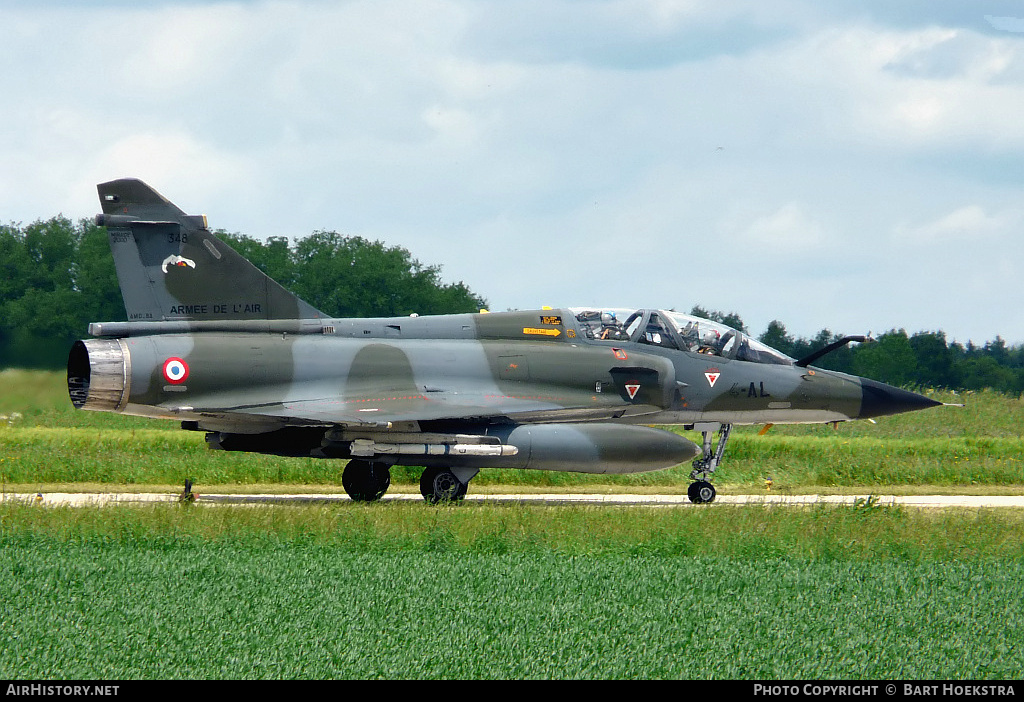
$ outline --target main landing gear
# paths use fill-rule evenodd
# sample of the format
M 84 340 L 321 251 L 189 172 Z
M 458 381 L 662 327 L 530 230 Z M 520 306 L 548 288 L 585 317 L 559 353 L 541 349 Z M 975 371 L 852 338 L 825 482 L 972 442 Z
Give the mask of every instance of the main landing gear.
M 457 469 L 429 467 L 422 472 L 420 483 L 421 494 L 428 503 L 433 504 L 461 501 L 466 496 L 469 480 L 477 474 L 478 469 Z
M 390 485 L 390 471 L 387 464 L 359 459 L 351 459 L 342 473 L 342 484 L 346 492 L 354 502 L 370 502 L 378 500 L 385 494 Z M 425 500 L 431 504 L 461 501 L 466 495 L 469 481 L 478 473 L 478 469 L 428 467 L 424 469 L 420 482 L 420 491 Z
M 693 461 L 693 470 L 690 476 L 694 481 L 688 488 L 687 494 L 690 501 L 695 504 L 710 503 L 715 500 L 717 493 L 711 482 L 717 467 L 720 463 L 732 428 L 731 424 L 694 424 L 693 429 L 701 431 L 703 438 L 703 447 L 702 456 Z M 712 433 L 717 430 L 719 434 L 717 446 L 712 447 Z
M 382 463 L 356 459 L 352 459 L 345 467 L 342 477 L 342 484 L 346 492 L 353 501 L 366 502 L 378 500 L 384 495 L 390 485 L 390 471 L 388 466 Z

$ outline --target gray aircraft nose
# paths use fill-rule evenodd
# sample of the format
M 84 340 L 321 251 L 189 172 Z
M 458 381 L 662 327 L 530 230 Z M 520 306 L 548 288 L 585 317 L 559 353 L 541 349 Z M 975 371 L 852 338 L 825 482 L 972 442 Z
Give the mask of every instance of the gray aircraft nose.
M 865 378 L 861 378 L 862 394 L 862 403 L 859 418 L 863 419 L 895 414 L 924 409 L 942 404 L 942 403 L 916 393 L 900 389 L 889 385 Z

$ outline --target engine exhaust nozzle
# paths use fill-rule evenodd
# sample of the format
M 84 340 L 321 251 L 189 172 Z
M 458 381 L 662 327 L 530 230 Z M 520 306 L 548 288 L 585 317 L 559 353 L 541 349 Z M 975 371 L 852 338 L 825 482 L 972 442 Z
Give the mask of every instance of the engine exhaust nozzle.
M 67 369 L 67 383 L 70 400 L 76 409 L 118 412 L 124 409 L 128 399 L 131 374 L 130 354 L 125 344 L 120 340 L 93 339 L 76 341 L 69 354 Z

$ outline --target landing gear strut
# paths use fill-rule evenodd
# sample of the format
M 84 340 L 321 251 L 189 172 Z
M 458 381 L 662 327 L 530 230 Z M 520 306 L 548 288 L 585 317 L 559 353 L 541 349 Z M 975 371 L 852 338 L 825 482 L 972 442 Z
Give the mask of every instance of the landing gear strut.
M 703 440 L 703 449 L 702 456 L 693 461 L 693 470 L 690 477 L 695 481 L 688 488 L 688 497 L 692 503 L 698 504 L 714 502 L 717 493 L 711 482 L 717 467 L 720 463 L 732 428 L 731 424 L 714 425 L 710 424 L 698 424 L 693 427 L 702 432 Z M 712 434 L 717 427 L 719 435 L 717 446 L 712 449 Z
M 390 485 L 390 472 L 388 466 L 382 463 L 353 459 L 345 467 L 342 477 L 342 484 L 346 492 L 353 501 L 367 502 L 379 500 L 385 493 Z

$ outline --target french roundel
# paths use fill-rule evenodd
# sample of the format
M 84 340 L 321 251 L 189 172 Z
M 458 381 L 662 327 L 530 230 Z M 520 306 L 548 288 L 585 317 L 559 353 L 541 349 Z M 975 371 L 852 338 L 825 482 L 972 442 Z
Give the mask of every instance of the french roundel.
M 187 364 L 183 359 L 176 357 L 171 357 L 164 362 L 162 370 L 165 380 L 172 384 L 180 384 L 185 382 L 189 375 L 189 368 Z

